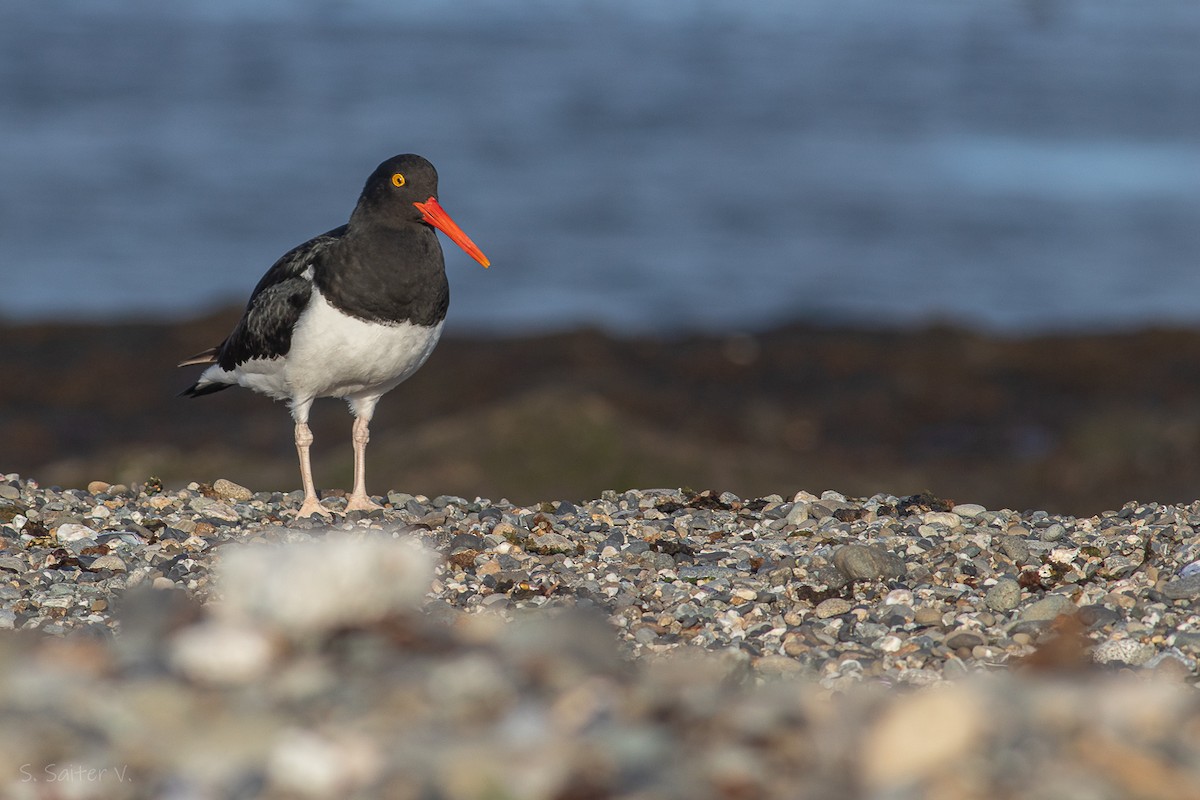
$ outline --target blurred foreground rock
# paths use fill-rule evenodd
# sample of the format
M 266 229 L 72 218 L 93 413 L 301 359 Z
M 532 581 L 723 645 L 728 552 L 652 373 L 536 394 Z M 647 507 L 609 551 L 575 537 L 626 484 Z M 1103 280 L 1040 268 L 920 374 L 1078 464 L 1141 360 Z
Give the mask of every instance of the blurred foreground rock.
M 537 610 L 507 620 L 494 612 L 469 615 L 443 607 L 421 610 L 415 589 L 432 581 L 431 557 L 409 540 L 332 532 L 323 540 L 252 546 L 232 545 L 210 606 L 181 613 L 176 590 L 145 590 L 128 596 L 122 615 L 125 636 L 118 640 L 11 635 L 0 640 L 0 777 L 5 798 L 418 798 L 560 800 L 571 798 L 1045 798 L 1195 798 L 1200 791 L 1200 693 L 1180 684 L 1108 676 L 1071 680 L 995 675 L 902 692 L 870 684 L 831 694 L 812 681 L 753 677 L 742 654 L 681 649 L 660 657 L 627 660 L 602 615 L 573 609 Z M 176 621 L 142 637 L 136 629 L 167 609 Z M 348 573 L 365 577 L 358 590 L 326 591 Z M 300 597 L 309 585 L 319 594 L 319 604 Z
M 340 517 L 331 527 L 292 519 L 299 496 L 241 494 L 198 485 L 177 492 L 92 481 L 88 490 L 56 491 L 9 474 L 0 481 L 0 626 L 0 676 L 0 796 L 17 800 L 161 798 L 496 800 L 858 798 L 1189 799 L 1200 797 L 1200 535 L 1200 507 L 1127 504 L 1118 512 L 1085 519 L 996 510 L 924 496 L 854 498 L 832 492 L 755 499 L 667 490 L 614 491 L 579 506 L 562 500 L 527 508 L 500 501 L 389 494 L 383 511 L 341 516 L 341 499 L 325 501 Z

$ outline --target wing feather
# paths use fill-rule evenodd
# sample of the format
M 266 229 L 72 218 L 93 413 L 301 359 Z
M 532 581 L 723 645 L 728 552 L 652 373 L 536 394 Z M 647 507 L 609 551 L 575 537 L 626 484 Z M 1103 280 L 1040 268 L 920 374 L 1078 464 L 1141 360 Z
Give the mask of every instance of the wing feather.
M 244 314 L 228 337 L 219 345 L 184 361 L 179 365 L 216 363 L 224 370 L 232 370 L 239 365 L 256 358 L 276 358 L 286 355 L 290 349 L 293 329 L 310 300 L 312 292 L 312 269 L 314 261 L 344 236 L 347 226 L 342 226 L 305 242 L 287 252 L 271 267 L 255 287 L 247 304 Z

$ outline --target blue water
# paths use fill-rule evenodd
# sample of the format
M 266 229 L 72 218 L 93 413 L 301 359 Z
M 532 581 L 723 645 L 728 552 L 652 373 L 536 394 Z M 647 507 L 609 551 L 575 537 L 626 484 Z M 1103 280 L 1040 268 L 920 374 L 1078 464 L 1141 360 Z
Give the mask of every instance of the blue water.
M 344 221 L 368 172 L 387 155 L 418 151 L 439 166 L 442 203 L 494 262 L 486 272 L 447 242 L 453 329 L 515 333 L 589 325 L 624 331 L 752 330 L 797 319 L 888 325 L 948 321 L 1012 333 L 1200 322 L 1200 3 L 950 0 L 633 2 L 387 2 L 315 0 L 245 4 L 230 1 L 7 3 L 0 5 L 0 317 L 11 320 L 189 317 L 244 298 L 261 273 L 288 247 Z

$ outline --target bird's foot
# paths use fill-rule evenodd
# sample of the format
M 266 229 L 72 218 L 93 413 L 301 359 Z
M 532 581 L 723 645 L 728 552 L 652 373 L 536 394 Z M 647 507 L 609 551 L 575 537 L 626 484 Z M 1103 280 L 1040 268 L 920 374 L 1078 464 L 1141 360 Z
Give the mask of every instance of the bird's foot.
M 327 519 L 332 519 L 332 513 L 327 509 L 321 505 L 315 496 L 306 497 L 300 509 L 297 514 L 297 518 L 309 518 L 314 515 L 318 515 Z
M 362 511 L 369 512 L 383 509 L 382 507 L 371 500 L 369 496 L 364 493 L 362 494 L 351 494 L 347 499 L 346 512 L 357 511 Z

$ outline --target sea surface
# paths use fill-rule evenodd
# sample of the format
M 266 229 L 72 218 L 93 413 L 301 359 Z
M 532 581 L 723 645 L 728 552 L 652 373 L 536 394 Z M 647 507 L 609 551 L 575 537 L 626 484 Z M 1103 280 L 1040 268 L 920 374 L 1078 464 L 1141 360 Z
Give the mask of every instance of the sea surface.
M 594 325 L 613 332 L 751 331 L 796 320 L 874 325 L 950 322 L 1008 334 L 1200 323 L 1200 2 L 1181 0 L 1134 3 L 1087 0 L 830 0 L 669 2 L 300 0 L 247 3 L 217 0 L 41 2 L 14 0 L 0 4 L 0 320 L 187 318 L 244 299 L 263 271 L 289 247 L 345 221 L 367 174 L 395 152 L 421 152 L 440 168 L 442 203 L 494 262 L 486 272 L 446 241 L 452 287 L 451 330 L 512 334 Z

